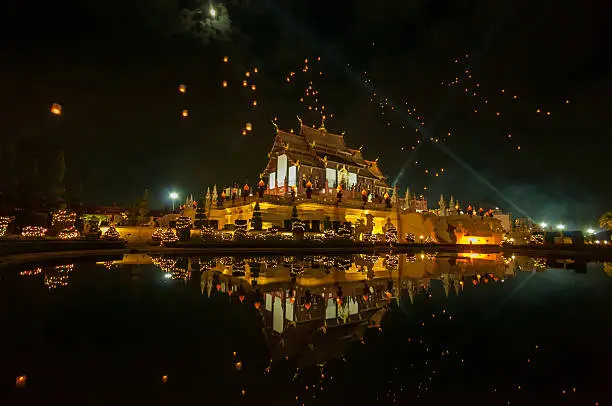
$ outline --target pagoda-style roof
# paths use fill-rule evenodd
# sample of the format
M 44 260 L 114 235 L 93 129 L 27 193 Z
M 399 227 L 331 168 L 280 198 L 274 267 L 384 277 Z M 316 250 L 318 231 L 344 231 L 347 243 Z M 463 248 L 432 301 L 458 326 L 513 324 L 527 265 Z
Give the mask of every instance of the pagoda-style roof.
M 301 124 L 299 134 L 278 130 L 270 156 L 286 154 L 292 163 L 298 162 L 302 165 L 320 168 L 328 167 L 330 163 L 335 164 L 356 168 L 359 176 L 367 177 L 384 181 L 384 176 L 378 165 L 377 161 L 370 161 L 364 160 L 360 150 L 347 147 L 343 135 L 330 133 L 323 127 L 317 129 Z M 269 170 L 275 170 L 269 165 Z

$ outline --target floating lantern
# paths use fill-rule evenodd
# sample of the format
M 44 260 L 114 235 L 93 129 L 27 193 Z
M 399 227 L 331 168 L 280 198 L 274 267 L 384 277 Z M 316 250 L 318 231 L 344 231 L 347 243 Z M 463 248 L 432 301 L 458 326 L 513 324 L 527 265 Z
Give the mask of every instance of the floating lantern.
M 242 85 L 243 83 L 243 87 L 247 87 L 248 84 L 246 80 L 243 80 Z
M 251 90 L 255 91 L 256 89 L 256 85 L 254 84 L 252 85 L 251 86 Z
M 161 379 L 162 381 L 162 383 L 166 384 L 168 381 L 168 377 L 167 375 L 163 375 Z
M 258 68 L 255 67 L 254 69 L 254 73 L 258 73 Z
M 62 107 L 61 105 L 57 103 L 53 103 L 52 106 L 51 110 L 52 114 L 59 115 L 63 114 L 62 113 Z
M 186 89 L 186 85 L 182 84 L 180 84 L 178 89 L 180 93 L 186 93 L 187 87 Z
M 247 132 L 244 128 L 242 131 L 242 135 L 245 136 L 247 135 Z
M 253 106 L 257 106 L 257 102 L 255 99 L 252 103 Z
M 235 368 L 237 371 L 241 371 L 242 370 L 242 366 L 243 366 L 242 362 L 239 361 L 235 363 Z
M 226 63 L 230 60 L 229 59 L 228 56 L 224 56 L 223 58 L 223 62 Z
M 21 375 L 16 378 L 16 387 L 19 388 L 24 388 L 26 383 L 27 377 L 26 375 Z
M 228 84 L 227 81 L 223 81 L 222 84 L 223 87 L 226 88 Z
M 247 122 L 245 127 L 246 131 L 250 131 L 248 132 L 252 131 L 252 123 L 248 122 Z
M 246 77 L 250 77 L 250 73 L 248 70 L 245 74 Z
M 189 113 L 188 110 L 184 109 L 186 110 L 183 110 L 181 114 L 183 118 L 184 117 L 188 117 Z

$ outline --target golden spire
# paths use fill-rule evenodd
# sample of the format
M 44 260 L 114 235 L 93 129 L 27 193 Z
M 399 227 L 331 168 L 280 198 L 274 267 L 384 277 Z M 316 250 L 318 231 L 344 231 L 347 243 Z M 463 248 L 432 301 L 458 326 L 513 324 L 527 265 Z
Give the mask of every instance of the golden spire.
M 280 132 L 279 131 L 279 128 L 277 123 L 273 120 L 271 121 L 275 129 L 276 133 Z

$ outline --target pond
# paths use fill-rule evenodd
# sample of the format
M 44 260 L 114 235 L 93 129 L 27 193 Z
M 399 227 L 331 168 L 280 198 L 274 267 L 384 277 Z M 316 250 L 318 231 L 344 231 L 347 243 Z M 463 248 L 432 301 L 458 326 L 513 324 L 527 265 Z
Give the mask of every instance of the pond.
M 0 268 L 1 366 L 2 404 L 104 404 L 115 403 L 180 404 L 184 403 L 309 405 L 316 404 L 444 404 L 448 402 L 480 404 L 605 404 L 612 398 L 608 374 L 611 364 L 612 264 L 566 259 L 514 257 L 497 254 L 460 254 L 406 253 L 400 254 L 325 256 L 178 256 L 156 257 L 136 253 L 88 262 L 52 262 Z

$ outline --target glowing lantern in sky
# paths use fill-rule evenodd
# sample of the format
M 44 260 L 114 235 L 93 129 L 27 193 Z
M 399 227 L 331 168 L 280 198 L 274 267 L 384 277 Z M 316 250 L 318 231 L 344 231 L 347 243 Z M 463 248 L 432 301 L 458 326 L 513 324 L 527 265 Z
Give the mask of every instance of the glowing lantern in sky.
M 244 128 L 242 131 L 242 135 L 245 136 L 247 135 L 247 132 Z
M 25 375 L 21 375 L 16 378 L 16 386 L 17 388 L 21 388 L 25 387 L 27 376 Z
M 162 381 L 162 383 L 166 384 L 168 381 L 168 377 L 167 375 L 163 375 L 161 379 Z
M 254 84 L 252 85 L 251 86 L 251 90 L 255 91 L 256 89 L 256 85 Z
M 223 58 L 223 62 L 226 63 L 230 60 L 229 59 L 228 56 L 224 56 Z
M 226 88 L 228 84 L 227 81 L 223 81 L 222 84 L 223 87 Z
M 250 73 L 248 70 L 245 74 L 246 77 L 250 77 Z
M 188 117 L 189 113 L 188 110 L 184 109 L 186 110 L 183 110 L 181 114 L 183 118 L 184 117 Z
M 252 131 L 252 123 L 248 122 L 247 122 L 245 127 L 247 132 L 248 130 L 249 132 Z
M 258 68 L 255 67 L 254 69 L 254 73 L 258 73 Z
M 257 106 L 257 102 L 255 99 L 252 103 L 253 106 Z
M 243 80 L 243 87 L 247 87 L 248 84 L 246 80 Z
M 62 113 L 62 107 L 61 105 L 57 103 L 53 103 L 52 105 L 51 112 L 56 115 L 61 115 Z
M 186 85 L 182 84 L 180 84 L 178 89 L 180 93 L 186 93 Z

